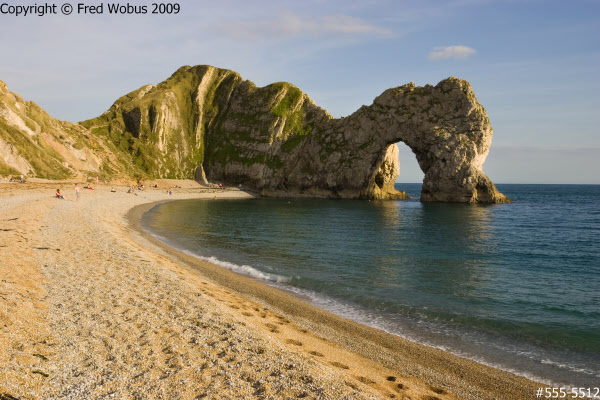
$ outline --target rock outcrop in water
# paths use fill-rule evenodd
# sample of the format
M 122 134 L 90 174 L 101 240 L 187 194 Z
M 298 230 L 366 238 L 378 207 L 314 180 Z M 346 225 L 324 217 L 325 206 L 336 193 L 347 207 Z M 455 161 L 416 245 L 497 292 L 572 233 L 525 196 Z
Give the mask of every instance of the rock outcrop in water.
M 181 67 L 173 76 L 156 86 L 146 86 L 121 98 L 103 116 L 83 123 L 94 131 L 106 135 L 118 145 L 131 148 L 139 165 L 151 175 L 165 177 L 191 177 L 246 185 L 265 195 L 292 195 L 379 199 L 404 197 L 392 187 L 399 174 L 397 142 L 402 141 L 412 149 L 425 175 L 421 201 L 466 202 L 495 202 L 508 201 L 481 170 L 491 144 L 492 130 L 484 108 L 478 103 L 468 82 L 455 78 L 446 79 L 435 86 L 416 87 L 413 83 L 385 91 L 369 106 L 364 106 L 347 118 L 335 119 L 296 87 L 288 83 L 276 83 L 260 88 L 234 72 L 207 66 Z
M 485 110 L 478 102 L 469 83 L 456 78 L 449 78 L 433 86 L 417 87 L 412 83 L 388 90 L 378 97 L 371 106 L 363 107 L 346 119 L 339 121 L 334 131 L 344 132 L 359 143 L 359 148 L 368 144 L 365 156 L 379 148 L 383 148 L 397 142 L 403 142 L 411 148 L 422 170 L 425 174 L 420 201 L 447 202 L 478 202 L 489 203 L 510 201 L 506 197 L 499 193 L 492 182 L 481 170 L 490 148 L 493 132 Z M 375 174 L 375 184 L 380 186 Z
M 0 150 L 6 147 L 0 155 L 15 172 L 39 174 L 43 167 L 33 165 L 46 157 L 52 162 L 59 178 L 78 171 L 158 178 L 195 178 L 199 180 L 240 184 L 270 196 L 319 196 L 337 198 L 391 199 L 407 197 L 393 188 L 399 173 L 397 142 L 403 142 L 411 148 L 425 174 L 421 196 L 421 201 L 462 202 L 508 202 L 481 170 L 491 144 L 492 130 L 484 108 L 478 103 L 468 82 L 451 77 L 434 86 L 417 87 L 412 83 L 385 91 L 369 106 L 364 106 L 346 118 L 335 119 L 295 86 L 281 82 L 260 88 L 233 71 L 206 66 L 185 66 L 159 85 L 147 85 L 120 98 L 100 117 L 75 125 L 54 120 L 32 103 L 25 103 L 2 86 L 0 109 Z M 26 139 L 28 148 L 18 144 L 22 136 Z

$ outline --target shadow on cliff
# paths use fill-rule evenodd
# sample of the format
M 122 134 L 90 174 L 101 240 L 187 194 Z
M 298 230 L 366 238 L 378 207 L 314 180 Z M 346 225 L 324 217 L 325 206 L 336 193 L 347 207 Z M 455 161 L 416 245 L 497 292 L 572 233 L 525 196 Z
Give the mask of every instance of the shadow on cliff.
M 259 87 L 232 71 L 202 65 L 181 68 L 159 85 L 147 85 L 121 98 L 102 116 L 81 124 L 105 136 L 117 146 L 130 152 L 133 163 L 154 178 L 196 178 L 201 181 L 218 181 L 244 185 L 266 196 L 291 196 L 378 199 L 396 199 L 408 197 L 394 189 L 394 183 L 399 174 L 398 148 L 395 143 L 402 142 L 411 148 L 424 174 L 421 202 L 442 202 L 493 203 L 510 201 L 498 191 L 481 169 L 489 150 L 493 132 L 484 108 L 479 104 L 469 83 L 452 77 L 432 86 L 417 87 L 412 83 L 385 91 L 369 106 L 364 106 L 346 118 L 335 119 L 325 110 L 317 106 L 310 97 L 292 84 L 281 82 Z

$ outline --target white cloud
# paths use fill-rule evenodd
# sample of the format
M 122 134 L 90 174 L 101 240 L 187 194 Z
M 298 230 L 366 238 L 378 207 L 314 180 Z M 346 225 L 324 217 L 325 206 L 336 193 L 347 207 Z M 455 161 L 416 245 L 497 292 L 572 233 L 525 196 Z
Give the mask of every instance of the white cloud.
M 435 47 L 429 54 L 428 59 L 432 61 L 436 61 L 448 59 L 462 60 L 466 59 L 476 52 L 476 50 L 472 48 L 466 46 L 460 45 L 455 46 Z
M 221 31 L 228 35 L 249 40 L 253 40 L 265 38 L 271 38 L 290 37 L 304 35 L 322 36 L 327 34 L 350 35 L 367 35 L 383 37 L 390 37 L 394 35 L 391 30 L 373 25 L 362 19 L 346 15 L 333 15 L 314 18 L 304 18 L 291 14 L 284 14 L 272 20 L 266 21 L 229 21 L 220 24 Z

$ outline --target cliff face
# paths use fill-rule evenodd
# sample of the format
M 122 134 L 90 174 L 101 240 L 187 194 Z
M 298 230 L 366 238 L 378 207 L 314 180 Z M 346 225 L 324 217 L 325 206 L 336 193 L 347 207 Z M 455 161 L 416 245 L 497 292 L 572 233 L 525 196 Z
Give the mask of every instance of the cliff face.
M 196 168 L 202 165 L 205 151 L 206 130 L 213 125 L 222 105 L 226 105 L 232 89 L 243 80 L 239 75 L 231 71 L 205 66 L 194 67 L 183 67 L 165 81 L 157 85 L 147 85 L 118 99 L 109 110 L 100 117 L 80 123 L 95 134 L 112 142 L 119 148 L 132 154 L 135 164 L 152 177 L 179 178 L 193 178 Z
M 81 123 L 94 133 L 107 138 L 120 148 L 132 152 L 135 164 L 153 177 L 190 178 L 247 185 L 266 195 L 296 195 L 350 198 L 403 198 L 402 194 L 394 190 L 393 185 L 399 174 L 397 142 L 402 141 L 412 149 L 425 175 L 421 201 L 470 202 L 498 202 L 507 201 L 482 171 L 482 165 L 489 151 L 492 129 L 484 109 L 477 101 L 469 83 L 452 77 L 434 86 L 417 87 L 411 84 L 388 90 L 378 97 L 371 106 L 364 106 L 349 117 L 334 119 L 297 88 L 289 83 L 277 83 L 259 88 L 236 73 L 208 66 L 183 67 L 160 85 L 143 87 L 121 98 L 103 116 Z
M 4 83 L 0 81 L 0 175 L 22 175 L 51 179 L 63 179 L 81 175 L 113 177 L 117 174 L 124 176 L 131 175 L 132 170 L 126 167 L 127 155 L 111 149 L 111 145 L 95 137 L 81 125 L 57 120 L 51 117 L 35 103 L 23 101 L 20 96 L 9 91 Z M 143 171 L 137 171 L 140 175 Z
M 209 66 L 181 67 L 166 81 L 156 85 L 147 85 L 118 99 L 109 110 L 97 118 L 77 124 L 59 121 L 49 116 L 34 103 L 24 101 L 0 83 L 0 174 L 23 174 L 49 178 L 67 178 L 79 173 L 101 175 L 106 179 L 118 177 L 185 178 L 245 185 L 265 195 L 322 196 L 327 197 L 385 199 L 406 197 L 393 188 L 399 173 L 397 142 L 404 142 L 412 149 L 425 175 L 421 197 L 422 201 L 459 202 L 501 202 L 509 200 L 500 193 L 481 170 L 491 144 L 492 129 L 484 109 L 477 101 L 468 82 L 451 77 L 434 86 L 417 87 L 412 83 L 385 91 L 369 106 L 364 106 L 346 118 L 335 119 L 296 87 L 288 83 L 276 83 L 260 88 L 234 72 Z

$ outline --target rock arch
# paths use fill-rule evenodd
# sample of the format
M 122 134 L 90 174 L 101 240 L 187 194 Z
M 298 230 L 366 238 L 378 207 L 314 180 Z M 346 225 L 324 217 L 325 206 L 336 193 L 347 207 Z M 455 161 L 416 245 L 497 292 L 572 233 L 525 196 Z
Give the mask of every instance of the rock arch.
M 478 102 L 469 83 L 456 78 L 449 78 L 434 86 L 417 87 L 412 83 L 386 91 L 376 98 L 371 106 L 364 106 L 349 117 L 335 121 L 336 126 L 333 132 L 344 132 L 344 136 L 350 138 L 347 151 L 353 154 L 351 166 L 355 177 L 362 180 L 361 197 L 378 198 L 392 198 L 396 196 L 393 184 L 399 175 L 398 149 L 395 143 L 402 142 L 411 148 L 424 174 L 421 202 L 475 202 L 490 203 L 511 201 L 499 192 L 491 181 L 483 172 L 482 167 L 490 148 L 493 131 L 484 108 Z
M 257 89 L 242 85 L 238 86 L 229 100 L 229 107 L 216 137 L 209 132 L 206 146 L 209 157 L 205 163 L 215 160 L 207 174 L 207 178 L 247 184 L 266 196 L 319 196 L 341 198 L 395 199 L 407 197 L 393 188 L 399 173 L 398 149 L 395 143 L 402 142 L 412 149 L 424 174 L 421 202 L 447 202 L 490 203 L 511 201 L 498 191 L 481 169 L 489 150 L 493 133 L 486 111 L 478 102 L 469 83 L 456 78 L 449 78 L 434 86 L 417 87 L 412 83 L 387 90 L 375 99 L 372 105 L 364 106 L 348 117 L 335 119 L 295 87 L 282 85 L 270 96 L 283 104 L 294 95 L 287 111 L 274 118 L 272 100 L 268 100 L 269 108 L 257 108 L 261 98 L 269 98 L 268 93 L 272 86 Z M 302 119 L 302 129 L 309 131 L 302 136 L 286 130 L 295 117 L 297 130 L 297 121 Z M 243 145 L 240 141 L 240 131 L 245 129 L 248 138 Z M 251 127 L 247 121 L 263 121 L 260 126 Z M 248 114 L 248 104 L 253 104 L 252 114 Z
M 433 86 L 416 87 L 413 83 L 384 91 L 370 106 L 364 106 L 348 117 L 336 119 L 317 105 L 302 91 L 290 83 L 281 82 L 259 87 L 232 71 L 202 65 L 193 67 L 183 66 L 163 83 L 143 87 L 121 98 L 101 117 L 82 123 L 86 126 L 107 130 L 114 139 L 123 134 L 130 148 L 135 148 L 134 161 L 153 177 L 196 177 L 203 180 L 243 184 L 265 195 L 382 199 L 403 197 L 393 188 L 399 169 L 397 142 L 403 142 L 411 148 L 424 174 L 421 202 L 503 202 L 509 200 L 499 192 L 481 169 L 489 150 L 493 133 L 485 109 L 478 103 L 469 82 L 451 77 Z

